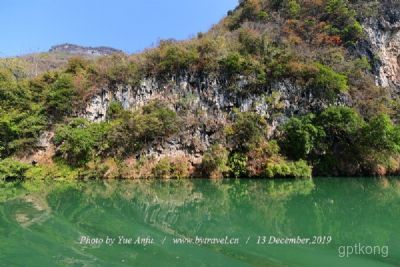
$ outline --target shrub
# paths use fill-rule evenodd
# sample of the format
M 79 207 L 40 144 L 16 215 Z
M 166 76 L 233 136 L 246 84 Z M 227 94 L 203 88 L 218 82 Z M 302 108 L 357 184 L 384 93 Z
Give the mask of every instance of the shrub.
M 15 152 L 20 151 L 28 152 L 35 147 L 41 132 L 47 124 L 44 116 L 39 113 L 32 111 L 26 113 L 18 110 L 10 110 L 6 113 L 2 113 L 0 110 L 0 157 L 8 156 Z
M 106 118 L 109 122 L 109 120 L 114 120 L 121 117 L 123 113 L 124 110 L 121 103 L 117 101 L 112 101 L 109 106 L 107 110 Z
M 139 111 L 133 113 L 127 112 L 122 112 L 122 117 L 114 122 L 107 138 L 110 142 L 110 148 L 114 154 L 127 155 L 139 151 L 145 145 L 155 141 L 162 141 L 162 139 L 167 138 L 177 133 L 180 127 L 180 121 L 175 112 L 162 103 L 156 101 L 145 106 Z
M 10 120 L 10 117 L 5 114 L 0 117 L 0 158 L 2 158 L 6 156 L 8 156 L 13 152 L 11 147 L 9 146 L 10 142 L 16 139 L 17 137 L 17 130 L 13 124 L 12 120 Z
M 159 160 L 159 161 L 152 170 L 152 174 L 155 178 L 164 179 L 181 179 L 188 178 L 189 176 L 189 164 L 186 158 L 175 158 L 165 157 Z
M 363 29 L 361 25 L 358 21 L 354 20 L 353 20 L 343 29 L 342 34 L 342 36 L 343 40 L 348 41 L 346 42 L 352 43 L 362 37 Z
M 244 2 L 243 0 L 241 16 L 240 20 L 242 21 L 247 20 L 255 20 L 253 19 L 258 17 L 256 16 L 262 11 L 261 8 L 261 1 L 259 0 L 245 0 Z
M 0 163 L 0 181 L 5 182 L 15 181 L 19 180 L 23 180 L 27 177 L 25 175 L 26 171 L 31 167 L 28 165 L 20 162 L 10 158 L 6 158 L 8 159 L 1 160 Z
M 143 107 L 144 121 L 148 120 L 149 121 L 157 121 L 156 124 L 160 124 L 160 127 L 154 130 L 152 128 L 148 128 L 144 134 L 149 137 L 154 139 L 160 136 L 169 136 L 177 132 L 179 128 L 179 124 L 178 119 L 176 112 L 172 110 L 163 103 L 161 102 L 155 101 Z
M 257 17 L 260 22 L 266 21 L 269 17 L 268 13 L 264 11 L 261 11 L 259 12 Z
M 173 40 L 165 40 L 160 42 L 159 47 L 147 53 L 147 71 L 158 76 L 160 78 L 165 79 L 165 76 L 168 76 L 181 73 L 185 71 L 189 71 L 190 67 L 197 64 L 199 60 L 199 54 L 195 46 L 191 45 L 187 43 L 180 43 Z
M 0 109 L 11 109 L 20 108 L 25 109 L 29 107 L 29 93 L 17 80 L 11 71 L 0 67 Z
M 287 11 L 289 15 L 291 18 L 295 18 L 299 15 L 301 8 L 299 4 L 296 0 L 289 0 L 287 3 Z
M 311 167 L 307 165 L 308 164 L 304 161 L 291 162 L 281 161 L 283 162 L 273 163 L 268 163 L 266 168 L 265 170 L 265 174 L 267 178 L 311 178 L 312 176 L 312 171 Z
M 81 57 L 73 57 L 69 59 L 65 72 L 67 73 L 74 74 L 76 74 L 75 75 L 81 72 L 86 71 L 89 65 L 89 61 Z
M 347 91 L 349 87 L 348 88 L 347 78 L 345 75 L 337 73 L 329 67 L 317 63 L 316 66 L 318 70 L 316 74 L 311 80 L 308 86 L 311 91 L 316 97 L 321 98 L 328 100 L 332 100 L 336 98 L 337 94 L 342 93 Z
M 344 41 L 351 43 L 357 41 L 361 37 L 362 33 L 362 28 L 360 24 L 355 17 L 356 13 L 348 7 L 345 0 L 329 0 L 326 5 L 326 9 L 325 10 L 329 17 L 329 21 L 331 22 L 333 27 L 329 30 L 333 34 L 339 33 Z
M 213 145 L 204 155 L 202 161 L 201 167 L 203 174 L 207 177 L 215 179 L 216 178 L 223 178 L 225 174 L 229 171 L 228 162 L 228 151 L 221 145 Z
M 74 166 L 82 166 L 92 159 L 96 152 L 101 150 L 101 146 L 106 145 L 105 141 L 103 138 L 108 131 L 107 126 L 104 124 L 91 123 L 83 119 L 75 119 L 67 125 L 61 125 L 57 127 L 53 141 L 58 148 L 57 153 L 71 165 Z
M 219 67 L 219 60 L 224 52 L 224 48 L 226 45 L 226 39 L 222 37 L 216 38 L 210 37 L 209 35 L 198 40 L 196 44 L 196 48 L 199 55 L 198 63 L 195 67 L 199 73 L 214 73 L 218 71 Z
M 345 140 L 355 135 L 355 134 L 360 128 L 364 126 L 364 121 L 362 117 L 353 109 L 349 107 L 339 106 L 333 106 L 328 108 L 324 111 L 317 117 L 316 122 L 318 126 L 322 127 L 326 134 L 326 137 L 332 141 L 332 145 L 336 140 L 334 139 L 340 139 Z
M 262 177 L 265 170 L 265 163 L 271 161 L 275 161 L 281 158 L 279 151 L 279 147 L 276 141 L 271 141 L 267 142 L 265 139 L 261 139 L 253 144 L 251 146 L 246 155 L 248 159 L 246 168 L 249 176 L 254 177 Z
M 282 134 L 279 140 L 280 147 L 281 147 L 285 155 L 287 155 L 290 159 L 295 160 L 306 159 L 315 148 L 317 148 L 318 142 L 325 135 L 321 127 L 314 125 L 314 115 L 309 115 L 304 117 L 298 118 L 295 117 L 290 119 L 287 123 L 282 126 L 280 130 L 281 130 Z
M 242 54 L 246 54 L 257 55 L 261 54 L 262 48 L 262 39 L 259 33 L 256 31 L 248 29 L 241 29 L 239 32 L 239 41 L 241 45 L 241 50 Z
M 317 171 L 321 174 L 352 175 L 358 172 L 359 168 L 360 156 L 358 149 L 359 139 L 359 133 L 366 123 L 357 112 L 351 108 L 347 107 L 336 107 L 334 106 L 327 109 L 318 116 L 316 120 L 316 125 L 322 128 L 324 132 L 324 137 L 318 145 L 318 152 L 315 158 L 317 161 Z
M 222 71 L 228 78 L 232 78 L 236 75 L 243 73 L 245 69 L 245 59 L 238 53 L 232 53 L 227 56 L 227 57 L 220 61 L 220 66 L 221 64 Z
M 231 127 L 226 128 L 227 133 L 227 137 L 229 142 L 234 149 L 235 150 L 243 152 L 247 152 L 250 148 L 252 144 L 257 143 L 261 139 L 266 137 L 267 131 L 267 124 L 264 118 L 256 113 L 252 112 L 236 112 L 235 115 L 235 120 Z
M 96 83 L 112 85 L 119 84 L 124 84 L 133 86 L 137 86 L 141 78 L 141 71 L 137 63 L 131 60 L 126 56 L 122 54 L 113 54 L 113 55 L 105 57 L 100 58 L 96 63 L 94 70 L 92 73 L 92 80 L 95 80 Z
M 230 170 L 230 174 L 235 178 L 243 178 L 248 177 L 247 166 L 247 158 L 245 155 L 238 153 L 234 153 L 229 156 L 228 165 Z
M 276 43 L 267 43 L 263 50 L 263 59 L 267 72 L 267 76 L 273 79 L 277 79 L 282 78 L 288 76 L 288 64 L 292 57 L 287 48 L 283 46 Z

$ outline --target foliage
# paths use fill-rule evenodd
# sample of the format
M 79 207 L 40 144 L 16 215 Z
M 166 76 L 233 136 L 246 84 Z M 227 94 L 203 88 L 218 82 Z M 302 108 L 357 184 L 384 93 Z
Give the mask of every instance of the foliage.
M 245 155 L 238 153 L 234 153 L 229 156 L 228 163 L 228 165 L 230 170 L 230 174 L 235 178 L 241 178 L 248 177 L 247 166 L 247 158 Z
M 70 115 L 73 109 L 72 106 L 73 101 L 76 95 L 74 89 L 72 78 L 70 74 L 65 73 L 58 77 L 58 78 L 52 86 L 51 90 L 47 96 L 45 104 L 46 109 L 48 113 L 52 115 L 56 119 L 60 119 L 66 115 Z
M 363 156 L 363 166 L 367 172 L 381 175 L 385 175 L 389 173 L 394 173 L 400 169 L 399 161 L 400 151 L 400 127 L 394 125 L 388 115 L 382 114 L 372 119 L 361 131 L 360 137 L 361 147 L 360 149 Z
M 275 163 L 271 163 L 267 164 L 267 166 L 265 170 L 265 174 L 267 178 L 311 178 L 312 174 L 312 169 L 309 167 L 305 161 L 289 162 L 282 161 L 284 162 Z
M 38 113 L 30 112 L 26 113 L 21 111 L 0 112 L 0 158 L 11 155 L 13 153 L 21 151 L 28 152 L 32 148 L 34 148 L 37 142 L 40 135 L 46 124 L 46 119 L 42 114 Z
M 181 179 L 188 178 L 189 176 L 189 165 L 187 161 L 187 159 L 181 158 L 173 158 L 165 157 L 161 159 L 160 159 L 153 169 L 152 172 L 154 178 L 165 179 Z
M 230 54 L 220 62 L 222 70 L 226 74 L 228 78 L 231 78 L 241 73 L 245 70 L 246 66 L 245 58 L 238 53 L 233 53 L 231 54 Z
M 229 171 L 228 162 L 228 153 L 227 149 L 220 145 L 213 145 L 204 155 L 202 161 L 201 168 L 203 173 L 206 177 L 215 178 L 222 178 Z
M 108 121 L 117 119 L 118 118 L 122 116 L 124 110 L 121 103 L 117 101 L 112 101 L 109 105 L 107 111 L 106 118 Z
M 314 116 L 311 115 L 300 118 L 292 117 L 287 123 L 283 125 L 281 130 L 283 134 L 280 139 L 280 145 L 284 153 L 291 159 L 296 160 L 303 159 L 307 158 L 310 154 L 316 147 L 318 140 L 324 136 L 324 133 L 320 127 L 314 125 L 313 122 Z
M 400 131 L 398 126 L 394 125 L 389 116 L 384 114 L 377 116 L 369 121 L 365 121 L 357 112 L 350 108 L 346 107 L 330 107 L 317 116 L 307 116 L 300 118 L 293 118 L 286 123 L 282 128 L 282 135 L 280 140 L 280 144 L 285 155 L 294 160 L 305 159 L 311 161 L 315 167 L 315 173 L 322 175 L 354 175 L 358 173 L 373 174 L 378 174 L 383 175 L 389 173 L 394 173 L 399 170 L 400 142 Z
M 267 132 L 267 124 L 264 118 L 256 113 L 252 112 L 235 112 L 235 118 L 234 124 L 226 129 L 228 140 L 234 150 L 245 152 L 251 148 L 251 145 L 255 143 L 266 136 Z
M 289 0 L 287 4 L 288 13 L 291 18 L 295 18 L 298 17 L 299 14 L 301 9 L 300 4 L 295 0 Z
M 321 64 L 316 64 L 318 71 L 315 75 L 311 80 L 308 86 L 312 93 L 316 95 L 317 97 L 330 100 L 334 99 L 337 95 L 337 94 L 345 92 L 348 90 L 347 77 L 344 75 L 336 72 L 330 68 Z
M 329 20 L 332 24 L 332 28 L 329 30 L 333 33 L 339 32 L 345 42 L 353 42 L 358 40 L 361 36 L 362 32 L 362 28 L 360 24 L 355 17 L 356 13 L 349 8 L 345 0 L 328 0 L 325 11 L 329 16 Z
M 122 112 L 122 117 L 117 119 L 113 124 L 112 130 L 108 133 L 107 138 L 110 142 L 110 149 L 113 154 L 122 155 L 127 155 L 136 152 L 144 146 L 156 140 L 160 141 L 178 132 L 180 127 L 180 123 L 176 113 L 169 108 L 163 103 L 156 101 L 145 106 L 139 111 L 133 113 L 127 112 Z
M 241 54 L 260 55 L 262 51 L 262 46 L 263 40 L 259 33 L 256 31 L 250 29 L 244 28 L 239 30 L 239 35 L 238 40 L 241 45 L 241 51 L 240 49 Z
M 56 147 L 55 162 L 45 166 L 30 167 L 25 173 L 26 177 L 55 177 L 60 179 L 101 177 L 108 178 L 137 177 L 183 178 L 192 175 L 186 158 L 142 159 L 147 151 L 171 141 L 182 141 L 182 133 L 197 131 L 206 132 L 212 143 L 220 143 L 209 148 L 197 170 L 207 177 L 310 177 L 311 168 L 316 175 L 400 174 L 400 139 L 398 102 L 390 90 L 376 85 L 372 66 L 376 66 L 377 58 L 367 53 L 355 53 L 356 43 L 364 37 L 361 21 L 380 14 L 382 5 L 369 1 L 325 0 L 302 1 L 294 0 L 241 0 L 239 6 L 209 31 L 187 41 L 163 40 L 155 47 L 135 55 L 115 54 L 95 59 L 68 56 L 62 59 L 63 68 L 41 67 L 48 57 L 48 65 L 60 66 L 51 54 L 15 59 L 0 59 L 0 157 L 7 173 L 16 173 L 11 179 L 22 175 L 25 166 L 8 159 L 21 157 L 27 153 L 36 152 L 39 138 L 44 131 L 55 131 L 53 142 Z M 132 111 L 124 108 L 119 102 L 111 101 L 107 111 L 105 123 L 93 123 L 80 119 L 72 119 L 87 105 L 88 100 L 105 88 L 113 91 L 122 85 L 133 90 L 140 85 L 140 80 L 151 77 L 167 91 L 185 80 L 191 91 L 186 96 L 167 103 L 156 101 Z M 220 87 L 218 93 L 236 100 L 222 133 L 220 129 L 225 120 L 210 118 L 185 125 L 182 121 L 196 120 L 191 94 L 207 95 L 205 91 L 215 80 Z M 254 112 L 255 105 L 247 112 L 240 112 L 235 109 L 241 98 L 246 96 L 252 99 L 263 98 L 268 106 L 267 114 L 262 116 Z M 290 117 L 274 136 L 267 123 L 281 123 L 284 114 Z M 353 107 L 341 107 L 343 102 L 339 96 L 345 96 L 353 103 Z M 197 149 L 196 139 L 187 148 L 202 154 L 206 148 Z M 135 165 L 126 163 L 127 159 L 136 161 Z M 291 109 L 299 101 L 300 108 Z M 42 73 L 43 68 L 52 71 Z M 291 90 L 286 92 L 281 85 Z
M 108 127 L 104 124 L 90 123 L 83 119 L 74 119 L 67 125 L 61 125 L 57 127 L 53 141 L 56 146 L 58 146 L 58 154 L 68 163 L 73 166 L 82 166 L 95 156 L 96 151 L 101 151 L 103 145 L 105 145 L 104 135 L 108 132 Z
M 6 158 L 8 159 L 1 160 L 0 163 L 0 181 L 5 182 L 21 180 L 24 180 L 26 177 L 25 173 L 30 167 L 27 165 L 10 158 Z
M 188 71 L 190 66 L 196 65 L 199 60 L 199 52 L 195 46 L 181 44 L 173 40 L 165 40 L 161 41 L 158 48 L 148 52 L 146 55 L 147 63 L 147 71 L 160 77 L 161 78 L 165 78 L 166 74 L 168 76 L 174 73 L 181 73 L 185 71 Z
M 134 86 L 138 86 L 141 76 L 142 70 L 140 70 L 138 65 L 135 61 L 130 59 L 126 56 L 122 54 L 114 54 L 109 56 L 99 58 L 93 66 L 88 66 L 87 71 L 89 75 L 89 78 L 93 84 L 98 85 L 107 85 L 112 86 L 118 84 L 122 84 Z

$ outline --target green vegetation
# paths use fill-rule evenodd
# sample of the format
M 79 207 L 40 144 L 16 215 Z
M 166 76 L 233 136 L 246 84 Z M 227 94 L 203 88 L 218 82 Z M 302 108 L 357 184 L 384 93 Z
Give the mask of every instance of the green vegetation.
M 64 116 L 70 115 L 73 109 L 72 105 L 74 97 L 76 97 L 72 80 L 72 76 L 66 73 L 57 78 L 52 86 L 50 91 L 47 97 L 45 102 L 46 110 L 49 114 L 53 114 L 54 117 L 59 120 Z
M 362 28 L 359 22 L 355 18 L 356 14 L 354 10 L 350 9 L 347 3 L 347 1 L 343 0 L 329 0 L 326 5 L 325 9 L 331 23 L 328 27 L 330 33 L 334 34 L 339 33 L 339 34 L 345 42 L 353 42 L 357 40 L 361 37 L 362 32 Z
M 1 160 L 0 163 L 0 182 L 5 182 L 12 181 L 23 180 L 26 178 L 25 173 L 29 168 L 29 166 L 25 164 L 19 162 L 10 158 L 6 158 L 8 159 Z
M 154 168 L 153 167 L 152 173 L 153 177 L 159 179 L 181 179 L 188 178 L 190 174 L 189 173 L 189 164 L 186 159 L 175 158 L 175 159 L 167 157 L 165 157 L 158 161 L 158 162 Z
M 82 166 L 95 156 L 97 150 L 99 153 L 106 145 L 105 136 L 108 130 L 109 126 L 105 124 L 90 123 L 83 119 L 74 119 L 67 125 L 61 125 L 57 127 L 53 141 L 58 148 L 57 154 L 69 164 L 73 166 Z
M 296 162 L 290 162 L 274 163 L 268 164 L 268 165 L 265 170 L 265 173 L 266 177 L 270 178 L 279 177 L 288 178 L 292 177 L 297 178 L 311 178 L 312 176 L 312 170 L 307 164 L 305 161 L 300 161 Z
M 202 169 L 203 173 L 206 177 L 215 178 L 222 178 L 229 171 L 228 162 L 228 153 L 227 149 L 220 145 L 214 145 L 204 154 L 202 162 Z
M 158 102 L 153 102 L 148 105 L 143 107 L 140 111 L 134 112 L 121 112 L 121 115 L 111 122 L 112 128 L 107 135 L 107 139 L 109 143 L 110 153 L 114 155 L 128 155 L 138 151 L 144 146 L 149 144 L 152 142 L 166 139 L 178 132 L 180 125 L 179 119 L 176 113 L 169 108 L 164 103 Z
M 231 126 L 228 126 L 226 130 L 229 142 L 234 149 L 242 152 L 251 150 L 253 144 L 261 139 L 266 137 L 267 131 L 267 123 L 263 117 L 255 113 L 251 112 L 245 112 L 243 113 L 239 112 L 235 112 L 236 118 L 234 122 Z
M 330 68 L 319 64 L 315 64 L 318 71 L 315 75 L 311 80 L 309 87 L 311 91 L 316 97 L 326 99 L 331 99 L 329 100 L 335 99 L 338 94 L 348 91 L 347 76 L 337 73 Z
M 400 130 L 399 126 L 395 126 L 391 120 L 387 115 L 379 115 L 369 121 L 365 121 L 357 112 L 350 108 L 346 107 L 331 107 L 320 114 L 316 116 L 308 116 L 301 118 L 293 118 L 282 127 L 281 145 L 285 154 L 292 159 L 306 159 L 312 162 L 315 167 L 316 174 L 323 175 L 341 175 L 372 174 L 381 175 L 397 173 L 399 171 L 400 141 Z

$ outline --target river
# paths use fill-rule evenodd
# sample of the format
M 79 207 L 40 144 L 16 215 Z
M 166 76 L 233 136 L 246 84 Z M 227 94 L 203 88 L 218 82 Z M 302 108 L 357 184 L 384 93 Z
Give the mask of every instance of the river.
M 322 178 L 310 180 L 217 180 L 145 181 L 98 181 L 77 183 L 55 182 L 31 182 L 15 185 L 3 184 L 0 188 L 0 266 L 224 266 L 350 266 L 354 267 L 383 266 L 400 266 L 400 179 Z

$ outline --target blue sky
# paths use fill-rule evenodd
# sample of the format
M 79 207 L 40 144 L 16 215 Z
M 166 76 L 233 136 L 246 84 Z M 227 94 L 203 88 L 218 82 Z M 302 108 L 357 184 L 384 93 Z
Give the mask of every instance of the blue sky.
M 109 46 L 123 50 L 129 53 L 137 52 L 156 43 L 160 39 L 172 38 L 177 39 L 184 39 L 195 35 L 201 31 L 206 31 L 223 17 L 227 11 L 235 7 L 239 0 L 1 0 L 0 7 L 0 22 L 1 28 L 0 57 L 18 55 L 40 51 L 46 51 L 53 45 L 67 42 L 88 46 Z

